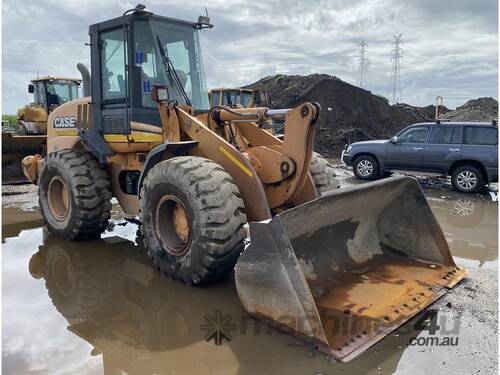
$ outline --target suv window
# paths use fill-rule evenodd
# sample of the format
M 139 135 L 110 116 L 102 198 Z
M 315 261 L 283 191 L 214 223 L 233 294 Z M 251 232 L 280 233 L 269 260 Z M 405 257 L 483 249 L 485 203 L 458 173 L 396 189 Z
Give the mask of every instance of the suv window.
M 473 127 L 465 127 L 465 135 L 464 144 L 483 145 L 496 145 L 498 142 L 498 132 L 496 128 L 492 127 L 479 127 L 475 126 Z
M 429 142 L 431 144 L 457 144 L 461 143 L 461 128 L 459 127 L 444 126 L 438 125 L 440 126 L 433 126 L 432 133 Z
M 415 127 L 409 129 L 404 132 L 398 137 L 398 141 L 401 143 L 424 143 L 427 141 L 427 137 L 429 132 L 429 128 L 427 127 Z

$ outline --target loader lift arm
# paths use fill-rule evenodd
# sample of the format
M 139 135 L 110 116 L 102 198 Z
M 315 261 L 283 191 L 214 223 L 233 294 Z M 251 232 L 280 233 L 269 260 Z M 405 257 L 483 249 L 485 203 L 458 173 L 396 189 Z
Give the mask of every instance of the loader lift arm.
M 234 109 L 220 107 L 212 111 L 212 118 L 208 121 L 214 121 L 219 126 L 230 129 L 241 142 L 232 144 L 212 130 L 192 115 L 189 107 L 176 105 L 168 100 L 168 88 L 159 86 L 153 88 L 152 97 L 157 103 L 159 110 L 166 142 L 189 141 L 196 141 L 197 145 L 190 151 L 195 155 L 216 161 L 230 174 L 241 191 L 249 219 L 253 221 L 265 220 L 271 218 L 271 209 L 276 211 L 308 201 L 317 196 L 309 174 L 314 138 L 314 125 L 319 113 L 319 105 L 306 103 L 294 109 L 276 111 L 264 107 L 258 108 Z M 284 116 L 286 123 L 284 141 L 279 140 L 254 124 L 258 119 L 267 119 L 272 116 Z

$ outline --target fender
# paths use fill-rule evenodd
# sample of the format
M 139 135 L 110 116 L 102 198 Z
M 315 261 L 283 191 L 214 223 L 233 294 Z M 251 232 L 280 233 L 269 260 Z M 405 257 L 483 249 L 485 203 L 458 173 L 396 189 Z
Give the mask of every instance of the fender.
M 193 147 L 198 145 L 198 141 L 180 141 L 178 142 L 167 142 L 160 145 L 152 149 L 148 154 L 145 161 L 143 171 L 142 171 L 138 181 L 138 192 L 140 192 L 143 182 L 149 170 L 162 160 L 165 153 L 169 152 L 177 155 L 179 153 Z

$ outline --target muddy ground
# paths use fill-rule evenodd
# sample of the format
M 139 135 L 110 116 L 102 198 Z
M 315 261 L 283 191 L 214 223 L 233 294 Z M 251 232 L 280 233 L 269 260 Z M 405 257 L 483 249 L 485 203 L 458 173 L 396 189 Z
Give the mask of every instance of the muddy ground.
M 295 374 L 450 374 L 489 374 L 497 372 L 498 334 L 497 288 L 498 272 L 498 205 L 493 200 L 497 187 L 481 195 L 464 195 L 453 192 L 445 180 L 419 177 L 430 205 L 444 232 L 457 264 L 469 270 L 469 276 L 430 308 L 436 312 L 434 324 L 418 324 L 433 315 L 420 314 L 348 364 L 339 363 L 288 335 L 278 333 L 248 318 L 239 301 L 232 279 L 204 288 L 190 288 L 168 279 L 153 270 L 137 235 L 137 224 L 123 219 L 115 204 L 111 224 L 101 241 L 69 242 L 49 236 L 43 228 L 37 205 L 36 187 L 29 185 L 3 186 L 2 228 L 3 318 L 3 374 L 102 374 L 128 373 L 149 374 L 184 374 L 189 373 L 222 374 L 286 373 Z M 218 311 L 231 320 L 230 340 L 222 340 L 221 345 L 206 341 L 202 327 Z M 348 169 L 336 165 L 343 186 L 359 183 Z M 451 338 L 451 345 L 446 345 L 445 338 Z

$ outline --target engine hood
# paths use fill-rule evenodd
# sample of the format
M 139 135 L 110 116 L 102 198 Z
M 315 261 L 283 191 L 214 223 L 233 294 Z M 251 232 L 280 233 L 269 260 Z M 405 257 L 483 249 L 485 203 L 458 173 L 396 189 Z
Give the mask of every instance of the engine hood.
M 380 144 L 382 144 L 390 142 L 389 138 L 384 140 L 373 140 L 356 142 L 351 144 L 351 146 L 362 145 Z

